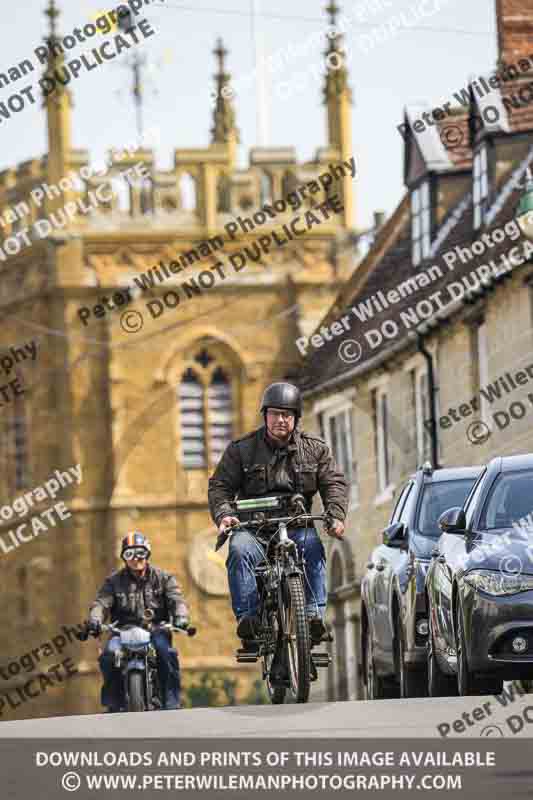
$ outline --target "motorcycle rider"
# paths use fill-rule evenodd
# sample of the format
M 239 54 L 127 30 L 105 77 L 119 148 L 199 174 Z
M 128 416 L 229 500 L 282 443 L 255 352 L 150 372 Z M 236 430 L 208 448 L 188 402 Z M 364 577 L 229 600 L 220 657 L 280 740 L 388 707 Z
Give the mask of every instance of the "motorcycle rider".
M 277 382 L 268 386 L 264 393 L 260 409 L 264 420 L 263 426 L 228 445 L 209 481 L 208 497 L 210 513 L 221 535 L 227 527 L 240 522 L 232 513 L 231 503 L 237 497 L 241 499 L 271 494 L 300 493 L 304 495 L 309 514 L 313 496 L 319 491 L 326 512 L 332 519 L 328 535 L 343 539 L 348 500 L 348 485 L 343 475 L 338 469 L 326 443 L 318 437 L 296 429 L 303 409 L 299 388 L 289 383 Z M 254 570 L 265 555 L 244 523 L 231 537 L 226 564 L 233 611 L 238 622 L 237 634 L 246 644 L 260 632 L 260 623 L 257 614 L 259 601 Z M 315 644 L 321 641 L 326 632 L 323 622 L 327 600 L 326 583 L 325 550 L 315 528 L 288 526 L 288 535 L 304 553 L 306 565 L 305 592 L 311 639 Z
M 146 619 L 145 612 L 152 612 L 152 622 L 156 623 L 169 620 L 176 627 L 186 629 L 189 623 L 188 609 L 183 594 L 174 576 L 157 567 L 150 565 L 151 547 L 149 540 L 139 531 L 132 531 L 123 538 L 121 545 L 121 556 L 126 566 L 107 577 L 90 608 L 88 626 L 88 631 L 97 637 L 102 631 L 102 622 L 108 616 L 119 625 L 142 623 Z M 172 648 L 169 634 L 162 630 L 154 630 L 150 639 L 157 653 L 158 674 L 164 711 L 180 708 L 180 669 L 176 650 Z M 124 706 L 123 690 L 120 670 L 114 667 L 114 653 L 120 646 L 120 636 L 111 636 L 98 660 L 104 680 L 101 695 L 101 703 L 111 712 L 119 712 Z

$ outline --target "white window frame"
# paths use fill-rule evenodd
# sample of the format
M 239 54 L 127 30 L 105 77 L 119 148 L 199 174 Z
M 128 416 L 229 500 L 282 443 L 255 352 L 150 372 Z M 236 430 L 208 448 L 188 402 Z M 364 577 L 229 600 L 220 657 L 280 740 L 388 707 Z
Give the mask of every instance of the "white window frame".
M 416 188 L 411 191 L 411 228 L 412 250 L 412 262 L 415 267 L 424 259 L 429 257 L 431 249 L 431 196 L 429 180 L 426 179 Z
M 474 155 L 472 171 L 473 191 L 473 217 L 474 231 L 483 226 L 486 210 L 486 204 L 489 194 L 488 165 L 488 152 L 486 142 L 483 142 Z
M 394 494 L 395 486 L 392 482 L 392 471 L 393 467 L 391 441 L 389 435 L 386 443 L 384 437 L 382 414 L 382 399 L 385 395 L 387 402 L 387 416 L 390 416 L 389 397 L 389 381 L 387 376 L 384 376 L 368 383 L 368 387 L 370 391 L 375 391 L 376 407 L 375 423 L 376 427 L 377 451 L 376 455 L 377 477 L 377 483 L 378 493 L 374 502 L 375 506 L 390 502 Z M 386 472 L 384 460 L 385 452 L 385 444 L 387 444 L 386 450 L 388 454 L 388 484 L 386 485 Z
M 344 415 L 345 419 L 345 427 L 348 432 L 347 439 L 347 452 L 350 473 L 346 476 L 350 492 L 349 511 L 359 506 L 358 464 L 353 452 L 357 451 L 354 445 L 354 407 L 351 400 L 345 400 L 344 402 L 329 406 L 322 411 L 323 417 L 324 433 L 325 439 L 335 459 L 338 466 L 342 466 L 330 435 L 330 419 Z
M 415 410 L 417 453 L 417 466 L 421 466 L 427 460 L 431 460 L 431 435 L 423 423 L 428 421 L 430 417 L 430 404 L 428 378 L 428 372 L 427 367 L 414 369 L 415 385 Z M 425 396 L 422 391 L 423 381 L 427 382 Z M 426 403 L 425 407 L 424 399 Z

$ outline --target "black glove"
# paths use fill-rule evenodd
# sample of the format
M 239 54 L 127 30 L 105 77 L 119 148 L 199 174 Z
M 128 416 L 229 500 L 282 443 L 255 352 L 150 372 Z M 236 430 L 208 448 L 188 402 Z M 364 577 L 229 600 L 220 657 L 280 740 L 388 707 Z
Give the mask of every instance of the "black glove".
M 175 615 L 173 618 L 172 623 L 174 627 L 179 628 L 184 630 L 188 628 L 189 622 L 189 618 L 184 615 Z
M 102 624 L 99 620 L 95 619 L 90 619 L 87 624 L 87 630 L 89 634 L 95 637 L 100 636 L 102 632 Z

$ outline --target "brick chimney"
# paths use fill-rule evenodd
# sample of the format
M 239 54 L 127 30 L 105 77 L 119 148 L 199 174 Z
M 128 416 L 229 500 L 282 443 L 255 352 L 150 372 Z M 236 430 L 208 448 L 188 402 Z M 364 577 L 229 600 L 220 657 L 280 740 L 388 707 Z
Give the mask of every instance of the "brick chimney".
M 496 10 L 498 37 L 498 68 L 511 64 L 516 64 L 522 58 L 528 56 L 533 57 L 533 0 L 496 0 Z

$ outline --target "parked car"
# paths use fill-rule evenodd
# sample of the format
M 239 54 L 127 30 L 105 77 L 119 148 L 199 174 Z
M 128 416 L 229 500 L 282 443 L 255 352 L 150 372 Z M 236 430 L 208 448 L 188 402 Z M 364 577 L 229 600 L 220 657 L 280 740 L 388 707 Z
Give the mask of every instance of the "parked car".
M 502 680 L 533 679 L 533 483 L 533 454 L 517 456 L 494 458 L 483 471 L 463 507 L 454 507 L 446 511 L 439 520 L 442 533 L 427 575 L 426 586 L 430 625 L 428 652 L 428 691 L 433 697 L 457 693 L 464 695 L 502 692 Z
M 430 563 L 430 557 L 439 536 L 438 520 L 441 513 L 452 504 L 459 505 L 463 503 L 480 472 L 480 468 L 463 467 L 432 470 L 431 464 L 427 463 L 411 476 L 400 492 L 388 525 L 383 532 L 383 543 L 373 550 L 361 586 L 361 650 L 364 666 L 363 678 L 367 698 L 424 696 L 427 692 L 426 661 L 426 647 L 428 627 L 425 593 L 425 575 Z

